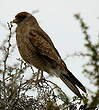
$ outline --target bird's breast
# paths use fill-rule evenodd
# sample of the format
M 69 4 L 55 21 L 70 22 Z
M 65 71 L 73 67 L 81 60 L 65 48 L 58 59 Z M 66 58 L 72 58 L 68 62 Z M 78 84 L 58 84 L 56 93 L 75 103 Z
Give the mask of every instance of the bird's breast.
M 28 35 L 24 34 L 18 34 L 17 32 L 16 38 L 18 49 L 21 56 L 26 62 L 34 66 L 39 69 L 44 71 L 48 71 L 46 63 L 43 58 L 39 55 L 36 48 L 34 47 L 33 46 L 28 38 Z
M 21 32 L 17 33 L 16 38 L 18 48 L 19 52 L 22 57 L 26 62 L 30 63 L 32 62 L 30 62 L 32 58 L 33 60 L 33 54 L 37 53 L 36 52 L 36 49 L 32 46 L 28 38 L 28 34 L 26 32 L 24 33 L 19 33 Z

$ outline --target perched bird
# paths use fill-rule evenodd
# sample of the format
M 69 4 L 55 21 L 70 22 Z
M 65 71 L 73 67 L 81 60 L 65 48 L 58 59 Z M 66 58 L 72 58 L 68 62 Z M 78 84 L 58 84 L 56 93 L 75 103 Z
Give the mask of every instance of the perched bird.
M 37 21 L 36 18 L 29 13 L 25 12 L 21 12 L 16 15 L 14 20 L 12 21 L 17 24 L 16 33 L 16 39 L 18 48 L 21 55 L 24 60 L 28 63 L 34 66 L 38 69 L 46 72 L 52 75 L 55 75 L 59 77 L 74 93 L 81 98 L 83 98 L 82 97 L 77 87 L 79 87 L 82 91 L 86 93 L 86 89 L 85 88 L 77 78 L 67 69 L 66 65 L 63 60 L 62 60 L 60 55 L 54 45 L 52 41 L 48 35 L 42 30 Z

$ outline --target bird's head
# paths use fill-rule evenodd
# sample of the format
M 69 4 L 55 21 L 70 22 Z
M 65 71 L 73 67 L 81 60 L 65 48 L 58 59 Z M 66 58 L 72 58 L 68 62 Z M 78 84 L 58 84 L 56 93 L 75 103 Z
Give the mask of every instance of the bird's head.
M 18 25 L 22 23 L 26 23 L 26 21 L 33 21 L 31 22 L 36 23 L 37 22 L 35 18 L 36 17 L 34 17 L 29 13 L 25 12 L 22 12 L 18 13 L 15 17 L 15 18 L 12 22 L 17 24 Z

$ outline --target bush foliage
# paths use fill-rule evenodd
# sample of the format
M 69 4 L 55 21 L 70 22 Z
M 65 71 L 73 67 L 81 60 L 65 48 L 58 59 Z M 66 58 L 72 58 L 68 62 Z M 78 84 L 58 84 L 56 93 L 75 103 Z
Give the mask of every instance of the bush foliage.
M 45 78 L 42 71 L 38 70 L 39 71 L 34 71 L 33 67 L 31 67 L 31 65 L 26 64 L 22 59 L 18 58 L 17 60 L 18 62 L 13 63 L 13 66 L 9 65 L 10 60 L 9 62 L 8 60 L 10 56 L 14 51 L 14 47 L 11 43 L 11 39 L 13 35 L 12 31 L 13 25 L 10 23 L 8 23 L 9 34 L 0 46 L 0 51 L 1 55 L 0 62 L 0 110 L 77 110 L 78 107 L 79 109 L 80 110 L 93 110 L 97 109 L 99 100 L 99 87 L 97 90 L 92 96 L 92 100 L 89 100 L 88 97 L 82 96 L 84 97 L 83 100 L 82 100 L 75 96 L 70 100 L 68 96 L 64 93 L 58 85 L 49 80 Z M 88 27 L 83 20 L 79 14 L 76 14 L 75 16 L 78 21 L 80 22 L 80 26 L 84 35 L 85 43 L 84 45 L 86 49 L 87 47 L 87 53 L 82 53 L 79 55 L 89 57 L 89 61 L 85 64 L 84 68 L 84 72 L 94 80 L 95 80 L 95 84 L 94 85 L 98 87 L 99 85 L 99 36 L 96 44 L 93 44 L 90 39 L 90 36 L 87 31 L 88 29 Z M 28 73 L 33 75 L 32 76 L 29 80 L 24 80 L 24 74 L 28 72 Z M 90 66 L 94 69 L 90 71 L 88 68 Z M 31 92 L 30 96 L 29 93 L 29 92 Z

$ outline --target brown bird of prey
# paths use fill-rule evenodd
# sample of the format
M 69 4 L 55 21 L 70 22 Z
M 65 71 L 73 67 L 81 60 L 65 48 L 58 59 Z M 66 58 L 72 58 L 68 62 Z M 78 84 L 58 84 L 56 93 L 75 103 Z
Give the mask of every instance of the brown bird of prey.
M 77 78 L 67 69 L 66 65 L 63 60 L 62 60 L 60 55 L 54 45 L 52 41 L 48 35 L 42 30 L 37 21 L 35 17 L 30 14 L 26 12 L 21 12 L 16 15 L 14 20 L 12 22 L 17 24 L 16 33 L 16 39 L 18 48 L 21 55 L 24 60 L 28 63 L 34 66 L 38 69 L 42 71 L 44 71 L 52 75 L 55 75 L 59 77 L 74 93 L 81 98 L 83 98 L 82 97 L 77 87 L 79 87 L 82 91 L 86 93 L 86 89 L 85 88 Z

